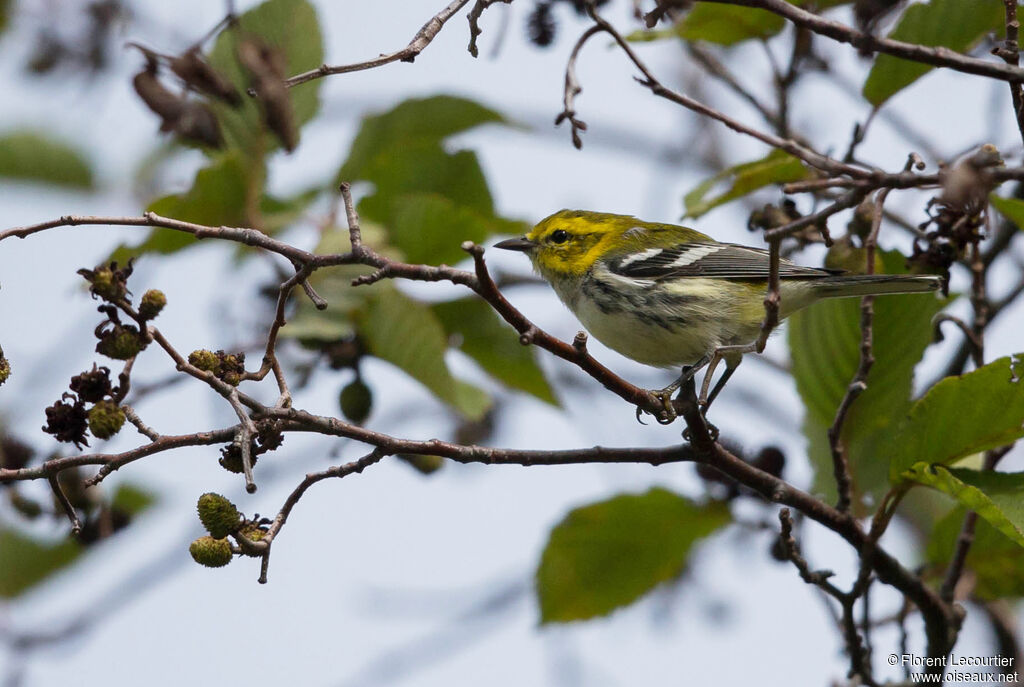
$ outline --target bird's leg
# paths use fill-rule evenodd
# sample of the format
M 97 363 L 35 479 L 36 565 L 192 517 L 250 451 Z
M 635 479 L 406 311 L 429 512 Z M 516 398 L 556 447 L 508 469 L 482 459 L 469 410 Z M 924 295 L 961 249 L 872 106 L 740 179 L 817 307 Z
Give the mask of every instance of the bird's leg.
M 755 344 L 737 345 L 717 347 L 711 356 L 702 385 L 698 403 L 706 410 L 721 391 L 742 360 L 742 356 L 746 353 L 754 352 L 756 348 Z M 726 361 L 726 371 L 709 395 L 709 387 L 718 364 L 723 360 Z
M 682 385 L 691 379 L 712 360 L 712 354 L 708 353 L 692 365 L 682 367 L 680 376 L 671 384 L 661 390 L 652 390 L 652 393 L 660 399 L 664 411 L 662 415 L 656 416 L 657 421 L 661 424 L 669 424 L 677 418 L 671 397 Z M 639 422 L 642 410 L 637 407 L 637 418 Z
M 707 397 L 706 402 L 700 399 L 699 402 L 703 407 L 705 414 L 710 406 L 721 391 L 729 379 L 742 361 L 742 357 L 737 357 L 733 363 L 730 359 L 726 361 L 726 369 L 722 376 L 715 385 Z M 704 389 L 702 389 L 702 399 L 706 388 L 706 384 Z M 707 377 L 710 378 L 710 370 Z

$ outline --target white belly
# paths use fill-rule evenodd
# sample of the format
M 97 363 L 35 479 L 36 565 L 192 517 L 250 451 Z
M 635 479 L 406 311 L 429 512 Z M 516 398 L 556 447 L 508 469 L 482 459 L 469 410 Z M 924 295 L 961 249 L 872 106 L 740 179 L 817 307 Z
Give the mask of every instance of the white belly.
M 562 282 L 556 289 L 560 298 L 574 313 L 592 336 L 608 347 L 633 360 L 651 366 L 669 368 L 693 364 L 719 346 L 751 343 L 759 331 L 760 304 L 754 301 L 752 306 L 758 312 L 744 317 L 743 310 L 751 307 L 751 299 L 743 297 L 742 287 L 720 280 L 680 280 L 661 282 L 628 279 L 599 268 L 576 283 Z M 739 326 L 740 322 L 753 322 L 753 326 Z
M 692 364 L 717 345 L 716 341 L 694 328 L 677 328 L 669 329 L 641 318 L 634 312 L 624 311 L 604 313 L 590 300 L 581 299 L 574 312 L 587 331 L 601 343 L 626 357 L 647 365 L 666 368 Z

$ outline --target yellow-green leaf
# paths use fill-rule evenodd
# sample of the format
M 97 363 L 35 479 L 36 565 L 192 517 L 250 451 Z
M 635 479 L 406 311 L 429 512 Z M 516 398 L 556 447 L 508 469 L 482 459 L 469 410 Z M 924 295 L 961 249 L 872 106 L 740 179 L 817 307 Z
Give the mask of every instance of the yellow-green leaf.
M 477 419 L 483 416 L 490 404 L 475 387 L 457 381 L 451 374 L 444 359 L 447 343 L 443 327 L 429 307 L 412 299 L 393 288 L 378 289 L 367 301 L 364 310 L 357 315 L 359 331 L 370 353 L 395 365 L 428 388 L 432 393 L 467 417 Z
M 989 32 L 1001 29 L 1004 23 L 1003 3 L 998 0 L 931 0 L 926 3 L 914 4 L 908 7 L 889 38 L 925 46 L 942 46 L 958 52 L 967 52 Z M 903 59 L 886 54 L 879 54 L 864 84 L 863 94 L 870 103 L 877 106 L 934 68 L 932 65 Z
M 997 211 L 1020 229 L 1024 229 L 1024 201 L 1016 198 L 1006 198 L 998 196 L 994 193 L 989 195 L 989 201 Z
M 0 528 L 0 560 L 5 561 L 0 567 L 0 598 L 9 599 L 16 597 L 31 587 L 41 582 L 59 570 L 71 564 L 84 550 L 75 540 L 67 539 L 56 542 L 46 542 L 8 528 Z
M 867 389 L 853 404 L 844 423 L 841 439 L 846 449 L 857 497 L 870 494 L 879 497 L 889 488 L 887 452 L 891 450 L 892 438 L 911 403 L 914 368 L 932 339 L 931 319 L 946 303 L 930 295 L 894 295 L 877 298 L 874 304 L 873 341 L 874 362 L 867 379 Z M 860 328 L 860 298 L 826 300 L 797 313 L 789 319 L 788 338 L 795 382 L 806 409 L 803 430 L 809 442 L 808 454 L 815 469 L 814 490 L 834 499 L 833 466 L 827 432 L 859 364 Z M 905 272 L 903 256 L 894 250 L 880 253 L 888 274 Z
M 506 123 L 505 119 L 497 112 L 470 100 L 454 96 L 440 95 L 427 98 L 406 100 L 389 111 L 364 117 L 347 159 L 337 175 L 337 183 L 367 178 L 363 168 L 387 149 L 393 149 L 399 153 L 406 143 L 416 141 L 438 144 L 451 135 L 488 123 Z
M 699 3 L 687 13 L 674 29 L 675 34 L 687 41 L 705 41 L 728 46 L 753 38 L 766 39 L 780 32 L 785 24 L 785 20 L 779 15 L 762 9 L 723 4 Z
M 165 196 L 150 203 L 147 210 L 163 216 L 183 221 L 212 226 L 247 226 L 249 222 L 246 199 L 250 171 L 238 152 L 229 152 L 220 156 L 198 172 L 191 188 L 184 193 Z M 134 244 L 121 244 L 110 257 L 119 262 L 125 262 L 128 257 L 146 253 L 171 254 L 195 244 L 196 240 L 192 234 L 171 229 L 157 228 L 149 231 L 145 238 Z
M 461 341 L 459 349 L 472 358 L 486 371 L 509 387 L 527 392 L 546 402 L 557 405 L 553 392 L 535 358 L 535 351 L 530 347 L 520 344 L 518 335 L 513 328 L 503 322 L 488 304 L 478 298 L 467 298 L 438 304 L 432 307 L 449 337 L 458 337 Z
M 655 488 L 644 494 L 626 494 L 572 510 L 551 532 L 536 574 L 536 585 L 542 623 L 578 620 L 607 614 L 617 608 L 632 603 L 660 584 L 679 576 L 695 543 L 730 522 L 728 507 L 719 502 L 700 504 L 665 489 Z
M 239 41 L 247 37 L 255 37 L 283 54 L 288 76 L 316 69 L 324 62 L 323 43 L 315 7 L 305 0 L 269 0 L 239 15 L 237 25 L 229 26 L 218 36 L 210 55 L 210 63 L 243 93 L 249 86 L 248 79 L 239 66 L 236 52 Z M 242 151 L 255 164 L 261 164 L 265 154 L 279 145 L 277 138 L 265 130 L 256 99 L 246 97 L 241 108 L 233 108 L 224 103 L 212 102 L 229 146 Z M 289 90 L 296 123 L 300 125 L 312 119 L 319 107 L 319 90 L 324 79 L 316 79 Z
M 375 220 L 387 228 L 389 243 L 401 251 L 409 262 L 431 264 L 454 264 L 466 258 L 467 254 L 461 248 L 461 243 L 468 240 L 479 243 L 496 234 L 523 234 L 527 228 L 524 223 L 507 220 L 456 202 L 438 193 L 428 192 L 414 192 L 392 196 L 378 193 L 362 200 L 359 205 L 361 215 Z
M 972 596 L 987 600 L 1024 597 L 1024 548 L 997 530 L 984 519 L 979 519 L 976 523 L 973 542 L 965 562 L 965 569 L 973 573 L 974 581 Z M 953 557 L 967 508 L 960 506 L 955 508 L 935 524 L 928 539 L 926 555 L 929 562 L 937 570 L 944 570 Z
M 901 473 L 901 478 L 928 486 L 950 495 L 966 508 L 974 511 L 1000 532 L 1024 548 L 1024 472 L 1008 473 L 951 468 L 920 462 Z
M 746 195 L 769 184 L 782 184 L 803 179 L 808 176 L 808 172 L 801 161 L 786 152 L 776 149 L 764 158 L 731 167 L 717 174 L 698 185 L 684 197 L 685 209 L 684 217 L 698 217 L 718 206 Z M 729 183 L 729 188 L 719 195 L 709 197 L 710 192 L 724 183 Z
M 67 144 L 55 140 L 47 134 L 28 131 L 17 131 L 0 136 L 0 177 L 21 181 L 34 182 L 78 189 L 92 189 L 94 182 L 90 164 L 84 154 Z
M 968 455 L 1007 444 L 1024 435 L 1024 353 L 1013 357 L 1005 357 L 966 374 L 941 380 L 911 407 L 889 450 L 891 478 L 898 483 L 905 470 L 919 462 L 946 464 Z

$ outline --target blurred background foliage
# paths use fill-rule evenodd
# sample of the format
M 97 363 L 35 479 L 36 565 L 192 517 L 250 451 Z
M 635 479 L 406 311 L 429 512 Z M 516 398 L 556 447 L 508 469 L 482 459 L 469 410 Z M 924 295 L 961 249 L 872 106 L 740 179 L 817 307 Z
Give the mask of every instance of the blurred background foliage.
M 510 117 L 473 99 L 449 94 L 410 98 L 387 110 L 365 115 L 347 153 L 321 183 L 287 195 L 268 192 L 268 181 L 281 158 L 301 141 L 304 126 L 317 120 L 322 79 L 282 91 L 267 86 L 273 79 L 318 68 L 326 59 L 317 9 L 305 0 L 266 0 L 194 46 L 193 53 L 240 96 L 236 101 L 175 68 L 191 51 L 171 56 L 146 53 L 148 86 L 137 87 L 168 133 L 164 143 L 139 160 L 142 175 L 198 150 L 204 159 L 187 191 L 168 193 L 154 190 L 144 210 L 198 224 L 248 226 L 287 239 L 295 226 L 325 204 L 330 210 L 317 223 L 319 254 L 347 250 L 348 234 L 336 187 L 343 180 L 356 185 L 364 242 L 382 253 L 411 263 L 458 264 L 465 256 L 460 243 L 524 233 L 530 220 L 502 216 L 477 152 L 451 139 L 479 127 L 522 127 Z M 874 305 L 874 362 L 865 391 L 852 409 L 841 438 L 849 453 L 858 515 L 869 515 L 889 490 L 918 484 L 933 488 L 930 497 L 908 498 L 915 512 L 901 511 L 916 534 L 917 559 L 938 571 L 950 559 L 965 507 L 982 518 L 968 561 L 977 600 L 1018 599 L 1024 593 L 1024 475 L 980 471 L 980 454 L 1024 436 L 1023 359 L 1006 357 L 930 387 L 914 376 L 917 366 L 933 343 L 932 317 L 957 300 L 920 297 L 881 299 Z M 434 295 L 387 280 L 353 289 L 351 281 L 372 271 L 356 265 L 320 270 L 309 281 L 330 306 L 319 311 L 301 293 L 292 304 L 284 331 L 293 370 L 306 384 L 322 369 L 350 370 L 339 390 L 339 412 L 351 422 L 368 423 L 375 410 L 376 392 L 359 367 L 371 358 L 390 364 L 426 389 L 457 418 L 455 439 L 487 443 L 498 403 L 508 392 L 525 393 L 560 411 L 559 390 L 531 348 L 480 300 L 449 290 Z M 703 474 L 706 491 L 695 498 L 663 489 L 623 494 L 573 509 L 551 532 L 535 573 L 541 622 L 565 622 L 599 616 L 635 601 L 686 571 L 694 545 L 729 530 L 734 502 L 743 493 L 721 475 Z M 90 544 L 125 528 L 155 497 L 140 487 L 123 484 L 108 496 L 81 489 L 79 471 L 68 474 L 69 493 L 85 524 L 78 540 L 60 539 L 40 533 L 31 522 L 46 515 L 62 519 L 60 506 L 23 493 L 17 483 L 0 485 L 10 507 L 0 512 L 0 597 L 15 598 L 88 552 Z M 860 305 L 854 300 L 825 302 L 791 318 L 787 340 L 792 373 L 805 410 L 803 432 L 813 473 L 811 490 L 831 500 L 836 496 L 827 432 L 860 360 Z M 968 52 L 1004 30 L 1001 0 L 931 0 L 904 4 L 804 0 L 793 4 L 845 17 L 851 9 L 862 26 L 881 24 L 892 38 Z M 630 41 L 708 44 L 722 49 L 723 59 L 748 42 L 782 40 L 792 32 L 777 15 L 756 9 L 701 2 L 652 30 L 635 30 Z M 0 178 L 87 191 L 97 186 L 92 162 L 72 144 L 41 130 L 19 129 L 0 134 Z M 816 173 L 793 156 L 773 149 L 757 159 L 723 165 L 682 197 L 678 212 L 693 220 L 727 203 L 750 202 L 753 193 L 810 178 Z M 109 0 L 89 3 L 84 31 L 71 37 L 44 30 L 26 68 L 41 78 L 65 69 L 96 74 L 105 69 L 113 43 L 111 26 L 131 22 L 131 7 Z M 861 93 L 876 110 L 933 68 L 881 54 L 868 62 Z M 173 255 L 198 243 L 188 234 L 155 228 L 107 257 L 122 264 L 141 255 Z M 0 467 L 30 466 L 45 457 L 20 442 L 30 430 L 4 431 Z M 559 6 L 571 3 L 536 2 L 529 18 L 531 39 L 539 46 L 550 44 Z M 997 190 L 990 201 L 1007 223 L 1024 226 L 1024 203 L 1009 186 Z M 879 257 L 880 272 L 903 273 L 916 268 L 897 250 L 884 250 Z M 486 385 L 464 379 L 452 367 L 453 353 L 474 364 L 490 382 Z M 787 468 L 782 453 L 747 455 L 746 459 L 779 475 Z M 855 267 L 864 234 L 853 223 L 837 243 L 853 251 Z M 153 107 L 147 89 L 157 77 L 174 106 Z M 429 458 L 405 457 L 427 475 L 443 463 Z M 17 4 L 0 4 L 0 31 Z M 236 251 L 239 265 L 257 255 L 245 247 Z M 517 286 L 515 275 L 498 275 L 499 283 Z M 794 239 L 791 251 L 814 241 Z

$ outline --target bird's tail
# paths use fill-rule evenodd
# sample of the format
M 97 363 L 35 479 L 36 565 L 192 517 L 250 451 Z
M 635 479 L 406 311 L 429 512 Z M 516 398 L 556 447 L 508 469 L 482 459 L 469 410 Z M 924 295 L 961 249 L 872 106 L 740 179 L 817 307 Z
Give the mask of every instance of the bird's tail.
M 937 275 L 842 275 L 826 277 L 812 282 L 815 294 L 820 298 L 855 297 L 872 295 L 916 293 L 936 291 L 943 285 L 943 278 Z

